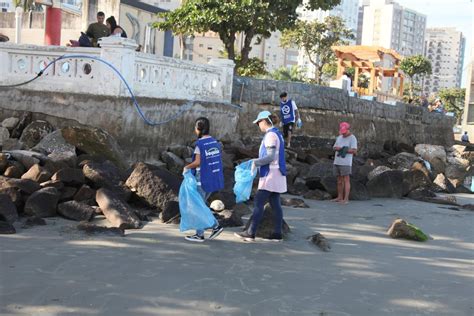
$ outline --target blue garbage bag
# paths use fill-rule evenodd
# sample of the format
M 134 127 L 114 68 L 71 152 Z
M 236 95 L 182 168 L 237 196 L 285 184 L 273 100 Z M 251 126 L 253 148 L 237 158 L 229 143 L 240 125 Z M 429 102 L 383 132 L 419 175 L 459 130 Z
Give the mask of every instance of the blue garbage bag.
M 252 160 L 250 160 L 237 165 L 236 167 L 234 176 L 235 180 L 235 184 L 233 190 L 236 197 L 236 203 L 240 203 L 249 200 L 251 193 L 254 179 L 256 175 L 256 171 L 252 174 L 251 168 L 252 166 Z
M 217 221 L 213 214 L 198 191 L 197 182 L 193 174 L 189 170 L 184 174 L 184 178 L 179 191 L 179 207 L 181 216 L 180 227 L 181 232 L 189 230 L 204 230 L 213 227 L 217 224 Z

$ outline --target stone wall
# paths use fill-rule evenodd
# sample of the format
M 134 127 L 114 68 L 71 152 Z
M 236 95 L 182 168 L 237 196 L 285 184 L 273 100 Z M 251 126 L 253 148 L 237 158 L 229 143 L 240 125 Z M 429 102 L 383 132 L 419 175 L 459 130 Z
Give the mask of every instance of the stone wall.
M 384 144 L 402 143 L 412 145 L 419 143 L 426 143 L 447 146 L 451 146 L 454 140 L 452 128 L 455 122 L 453 118 L 430 112 L 423 108 L 402 103 L 392 105 L 350 97 L 344 92 L 339 89 L 299 83 L 269 80 L 264 80 L 236 77 L 234 81 L 232 102 L 241 104 L 244 110 L 238 124 L 240 134 L 244 137 L 255 137 L 256 129 L 251 123 L 259 111 L 266 109 L 275 113 L 279 113 L 279 94 L 283 91 L 288 92 L 289 96 L 294 99 L 300 109 L 304 125 L 302 129 L 296 131 L 295 145 L 305 147 L 325 147 L 330 148 L 336 136 L 339 122 L 344 121 L 351 123 L 354 133 L 358 138 L 362 151 L 372 154 L 382 151 Z

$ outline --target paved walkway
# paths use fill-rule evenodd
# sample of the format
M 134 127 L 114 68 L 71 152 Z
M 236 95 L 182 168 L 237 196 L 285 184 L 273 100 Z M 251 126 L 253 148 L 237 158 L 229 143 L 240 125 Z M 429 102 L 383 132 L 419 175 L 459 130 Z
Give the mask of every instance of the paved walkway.
M 155 222 L 148 225 L 142 230 L 128 231 L 127 237 L 88 237 L 76 231 L 72 222 L 57 218 L 48 220 L 48 226 L 19 230 L 16 235 L 0 236 L 0 315 L 140 315 L 256 315 L 260 316 L 299 315 L 474 315 L 474 212 L 449 210 L 444 206 L 406 200 L 375 199 L 341 206 L 328 202 L 309 201 L 310 209 L 285 208 L 285 216 L 293 231 L 288 241 L 278 244 L 259 242 L 248 244 L 236 240 L 233 236 L 234 229 L 228 229 L 216 240 L 200 244 L 187 243 L 176 227 Z M 385 233 L 391 221 L 399 216 L 405 218 L 431 235 L 435 239 L 425 243 L 389 239 Z M 329 239 L 333 250 L 326 254 L 304 239 L 315 232 L 321 232 Z M 474 203 L 474 196 L 463 197 L 463 203 Z

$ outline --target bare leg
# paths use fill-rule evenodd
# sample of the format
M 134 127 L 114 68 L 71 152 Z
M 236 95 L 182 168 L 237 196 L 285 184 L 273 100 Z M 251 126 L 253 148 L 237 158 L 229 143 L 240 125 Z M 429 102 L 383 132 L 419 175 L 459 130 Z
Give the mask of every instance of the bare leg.
M 346 204 L 349 202 L 350 188 L 351 190 L 350 180 L 350 176 L 343 176 L 344 193 L 343 196 L 344 197 L 341 201 L 341 203 Z
M 287 144 L 287 148 L 290 148 L 291 138 L 291 133 L 293 132 L 288 131 Z
M 344 185 L 343 178 L 342 176 L 337 176 L 337 197 L 331 201 L 335 202 L 339 202 L 343 200 Z

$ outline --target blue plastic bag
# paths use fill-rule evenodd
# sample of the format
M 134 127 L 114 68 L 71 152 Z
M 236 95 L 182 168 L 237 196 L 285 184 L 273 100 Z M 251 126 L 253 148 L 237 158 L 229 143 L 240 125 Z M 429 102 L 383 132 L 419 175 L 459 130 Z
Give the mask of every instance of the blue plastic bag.
M 236 166 L 234 177 L 235 177 L 235 184 L 233 190 L 236 197 L 236 203 L 240 203 L 249 200 L 251 193 L 254 179 L 256 175 L 255 171 L 252 175 L 252 160 L 250 160 L 240 164 Z
M 181 232 L 189 230 L 204 230 L 213 227 L 217 224 L 217 221 L 213 214 L 198 191 L 197 186 L 197 182 L 193 174 L 189 171 L 184 174 L 184 178 L 179 191 L 179 207 L 181 216 L 180 227 Z

